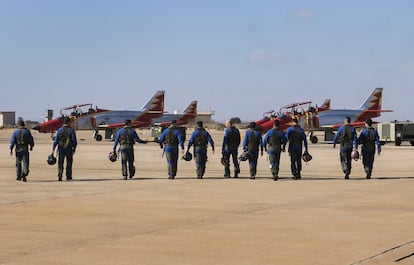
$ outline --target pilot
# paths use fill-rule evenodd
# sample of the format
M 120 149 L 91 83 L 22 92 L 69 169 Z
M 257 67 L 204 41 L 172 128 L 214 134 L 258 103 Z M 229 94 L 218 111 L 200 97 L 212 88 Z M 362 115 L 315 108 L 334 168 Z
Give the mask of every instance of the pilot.
M 177 171 L 179 145 L 183 155 L 184 153 L 184 138 L 181 133 L 177 126 L 177 121 L 173 120 L 168 128 L 163 131 L 159 139 L 160 143 L 160 147 L 164 149 L 163 154 L 165 153 L 166 158 L 168 166 L 168 179 L 174 179 L 176 175 Z
M 344 120 L 344 125 L 339 128 L 333 140 L 333 148 L 335 148 L 337 142 L 340 141 L 340 159 L 342 170 L 345 175 L 345 179 L 349 179 L 349 174 L 350 176 L 352 165 L 352 160 L 351 155 L 354 145 L 357 149 L 357 134 L 354 128 L 350 124 L 351 118 L 347 116 Z
M 286 142 L 289 142 L 288 152 L 289 152 L 291 163 L 291 167 L 292 179 L 296 180 L 301 179 L 301 174 L 302 166 L 301 162 L 302 154 L 302 141 L 306 152 L 308 151 L 308 146 L 305 131 L 299 126 L 299 122 L 297 118 L 293 118 L 294 125 L 290 127 L 285 134 L 285 138 Z
M 205 173 L 205 169 L 207 160 L 207 152 L 208 142 L 211 145 L 213 154 L 214 154 L 214 142 L 211 136 L 207 130 L 203 126 L 203 121 L 197 121 L 197 127 L 192 134 L 189 140 L 187 151 L 194 145 L 194 158 L 195 158 L 197 178 L 202 179 Z
M 234 126 L 231 120 L 227 120 L 225 123 L 226 128 L 224 132 L 222 147 L 222 153 L 224 160 L 226 164 L 224 165 L 225 169 L 224 178 L 230 178 L 230 155 L 232 158 L 234 169 L 234 178 L 238 178 L 238 174 L 240 173 L 240 169 L 238 159 L 238 150 L 241 140 L 240 133 L 239 129 Z
M 116 135 L 113 148 L 113 152 L 116 152 L 117 145 L 120 144 L 121 159 L 122 165 L 122 170 L 123 180 L 127 180 L 129 173 L 129 178 L 133 178 L 135 174 L 134 157 L 134 146 L 135 142 L 146 144 L 148 141 L 141 140 L 135 130 L 131 126 L 131 120 L 127 119 L 124 123 L 124 127 L 119 130 Z
M 266 134 L 263 140 L 264 149 L 267 151 L 269 158 L 269 162 L 270 170 L 272 174 L 274 182 L 278 180 L 278 175 L 279 171 L 280 161 L 281 152 L 285 150 L 284 145 L 285 147 L 286 141 L 283 131 L 279 127 L 279 121 L 274 119 L 273 129 L 269 130 Z
M 381 153 L 381 146 L 378 133 L 372 126 L 372 119 L 367 119 L 365 123 L 365 129 L 363 130 L 358 138 L 357 143 L 362 145 L 361 152 L 364 169 L 366 173 L 366 179 L 370 179 L 372 174 L 373 166 L 375 155 L 375 145 L 377 148 L 377 152 L 379 156 Z
M 34 141 L 30 130 L 25 127 L 24 121 L 20 119 L 18 122 L 18 127 L 12 135 L 10 142 L 10 155 L 12 155 L 15 146 L 16 168 L 16 172 L 17 178 L 15 179 L 19 181 L 21 180 L 25 182 L 27 181 L 26 177 L 28 176 L 29 172 L 29 149 L 31 152 L 34 146 Z
M 55 151 L 57 145 L 58 149 L 58 181 L 62 181 L 62 177 L 64 168 L 64 162 L 66 158 L 66 180 L 72 180 L 72 174 L 73 154 L 75 153 L 77 145 L 77 141 L 76 134 L 74 130 L 71 126 L 71 120 L 68 116 L 64 118 L 64 123 L 62 127 L 58 129 L 56 136 L 53 143 L 52 150 L 52 155 Z
M 255 130 L 256 128 L 256 124 L 255 122 L 251 122 L 248 126 L 243 143 L 243 150 L 248 152 L 247 153 L 249 162 L 250 178 L 251 179 L 255 179 L 255 178 L 257 171 L 257 162 L 259 154 L 259 146 L 261 150 L 261 155 L 263 155 L 263 151 L 262 136 L 260 130 Z

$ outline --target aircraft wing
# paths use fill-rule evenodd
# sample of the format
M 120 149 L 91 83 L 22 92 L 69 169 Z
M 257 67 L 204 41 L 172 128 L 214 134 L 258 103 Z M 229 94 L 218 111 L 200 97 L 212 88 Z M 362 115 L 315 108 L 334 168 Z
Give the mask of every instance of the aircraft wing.
M 151 121 L 145 121 L 135 120 L 131 122 L 131 127 L 136 128 L 148 127 L 151 125 Z M 124 126 L 126 124 L 123 122 L 119 123 L 107 124 L 98 125 L 97 128 L 106 129 L 120 128 Z

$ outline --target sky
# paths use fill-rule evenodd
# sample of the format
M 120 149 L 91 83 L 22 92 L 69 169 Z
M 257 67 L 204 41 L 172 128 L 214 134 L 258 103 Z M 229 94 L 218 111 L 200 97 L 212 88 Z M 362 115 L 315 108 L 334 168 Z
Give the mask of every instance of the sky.
M 137 110 L 158 90 L 165 90 L 165 110 L 171 112 L 184 109 L 192 100 L 198 100 L 198 111 L 215 111 L 214 119 L 219 122 L 237 116 L 243 121 L 258 120 L 266 112 L 294 102 L 309 101 L 319 105 L 326 99 L 331 99 L 331 108 L 359 108 L 375 87 L 383 87 L 383 109 L 392 109 L 393 113 L 384 113 L 379 120 L 413 120 L 414 78 L 414 0 L 352 0 L 344 1 L 264 0 L 260 1 L 234 0 L 212 0 L 206 1 L 188 0 L 123 0 L 119 1 L 109 0 L 0 0 L 0 111 L 14 111 L 26 120 L 43 120 L 47 109 L 53 109 L 56 115 L 61 108 L 75 104 L 92 103 L 98 107 L 119 110 Z

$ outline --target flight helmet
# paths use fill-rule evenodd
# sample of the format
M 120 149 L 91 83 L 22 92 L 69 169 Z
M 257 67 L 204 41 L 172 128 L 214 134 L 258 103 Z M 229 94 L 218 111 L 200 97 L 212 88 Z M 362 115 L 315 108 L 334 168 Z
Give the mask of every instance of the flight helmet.
M 183 160 L 187 161 L 191 161 L 193 156 L 192 155 L 189 151 L 186 151 L 186 152 L 182 157 Z
M 249 157 L 248 153 L 249 152 L 245 151 L 239 156 L 239 160 L 242 161 L 247 161 Z
M 115 162 L 117 159 L 117 155 L 115 151 L 111 151 L 108 155 L 108 157 L 111 162 Z
M 222 155 L 221 161 L 220 161 L 223 166 L 226 166 L 228 163 L 229 162 L 228 159 L 227 159 L 223 156 Z
M 51 154 L 49 154 L 47 159 L 47 163 L 50 165 L 52 165 L 56 164 L 57 160 L 54 156 L 53 153 Z
M 359 150 L 354 149 L 351 153 L 352 160 L 353 159 L 356 161 L 358 161 L 360 157 L 360 155 L 358 151 Z
M 313 157 L 310 155 L 308 151 L 305 151 L 302 156 L 302 160 L 305 162 L 307 162 L 311 161 Z

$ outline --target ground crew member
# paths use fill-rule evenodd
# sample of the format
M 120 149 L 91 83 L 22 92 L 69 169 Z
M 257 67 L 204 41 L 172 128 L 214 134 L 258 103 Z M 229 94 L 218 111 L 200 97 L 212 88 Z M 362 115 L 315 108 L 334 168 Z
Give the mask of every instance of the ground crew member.
M 180 146 L 182 155 L 184 152 L 184 142 L 183 137 L 177 127 L 177 121 L 173 120 L 170 126 L 162 132 L 159 139 L 161 148 L 164 148 L 163 154 L 165 153 L 166 158 L 168 166 L 168 171 L 169 179 L 174 179 L 176 175 L 177 171 L 178 157 L 178 147 Z
M 233 124 L 231 120 L 227 120 L 225 123 L 226 128 L 224 132 L 224 136 L 222 146 L 222 154 L 226 164 L 224 165 L 225 169 L 224 178 L 230 178 L 230 155 L 232 158 L 234 169 L 234 178 L 238 178 L 240 171 L 238 159 L 238 149 L 241 141 L 240 132 Z
M 349 176 L 351 172 L 352 165 L 352 161 L 351 154 L 354 146 L 357 147 L 357 134 L 354 128 L 350 125 L 351 119 L 349 116 L 344 119 L 344 125 L 339 128 L 333 140 L 333 148 L 335 148 L 338 141 L 340 142 L 340 159 L 342 170 L 345 175 L 345 179 L 349 179 Z
M 305 148 L 306 153 L 308 150 L 308 146 L 305 132 L 299 125 L 298 118 L 293 118 L 294 125 L 288 128 L 287 133 L 286 131 L 285 138 L 286 142 L 289 142 L 288 152 L 289 152 L 291 163 L 291 167 L 292 179 L 296 180 L 301 179 L 301 175 L 302 165 L 301 161 L 302 155 L 302 141 Z
M 72 180 L 72 174 L 73 154 L 75 153 L 77 146 L 77 141 L 76 134 L 74 130 L 71 126 L 71 121 L 69 117 L 65 117 L 63 126 L 58 129 L 56 136 L 53 143 L 52 150 L 52 155 L 55 151 L 57 145 L 58 147 L 58 181 L 62 181 L 62 177 L 64 168 L 64 162 L 66 158 L 66 180 Z
M 187 151 L 189 151 L 190 147 L 194 145 L 194 157 L 196 165 L 196 171 L 198 179 L 202 179 L 205 173 L 205 169 L 207 160 L 207 152 L 208 142 L 211 145 L 213 154 L 215 149 L 214 146 L 214 142 L 209 132 L 204 129 L 202 121 L 197 121 L 197 127 L 192 134 L 189 140 Z
M 18 120 L 18 127 L 13 133 L 10 142 L 10 155 L 12 155 L 15 146 L 16 168 L 16 172 L 17 178 L 15 179 L 19 181 L 21 180 L 25 182 L 27 181 L 27 177 L 29 173 L 29 150 L 32 151 L 34 146 L 34 141 L 30 130 L 26 128 L 23 120 Z
M 269 130 L 266 134 L 263 140 L 264 149 L 267 151 L 269 158 L 269 162 L 270 170 L 272 174 L 274 182 L 278 180 L 278 176 L 280 164 L 280 160 L 281 152 L 286 150 L 284 148 L 286 141 L 283 131 L 279 127 L 279 121 L 274 119 L 273 129 Z
M 362 145 L 361 152 L 364 169 L 366 173 L 366 179 L 370 179 L 372 174 L 373 166 L 375 155 L 375 146 L 377 146 L 377 152 L 379 156 L 381 153 L 381 146 L 378 133 L 372 126 L 372 119 L 367 119 L 365 123 L 365 128 L 358 137 L 356 149 L 360 143 Z
M 113 148 L 113 152 L 116 152 L 117 145 L 120 144 L 121 159 L 122 167 L 122 173 L 124 180 L 127 180 L 129 173 L 129 178 L 133 178 L 135 174 L 134 157 L 134 146 L 135 142 L 146 144 L 148 141 L 141 140 L 135 130 L 131 126 L 131 120 L 127 119 L 124 123 L 124 127 L 119 130 L 116 135 L 114 144 Z
M 245 137 L 243 141 L 243 150 L 247 152 L 247 156 L 249 161 L 250 179 L 255 179 L 255 178 L 257 171 L 257 162 L 259 154 L 259 146 L 261 150 L 261 155 L 263 155 L 263 146 L 262 141 L 261 132 L 257 130 L 255 130 L 256 126 L 256 122 L 251 122 L 248 126 L 249 129 L 246 132 Z

